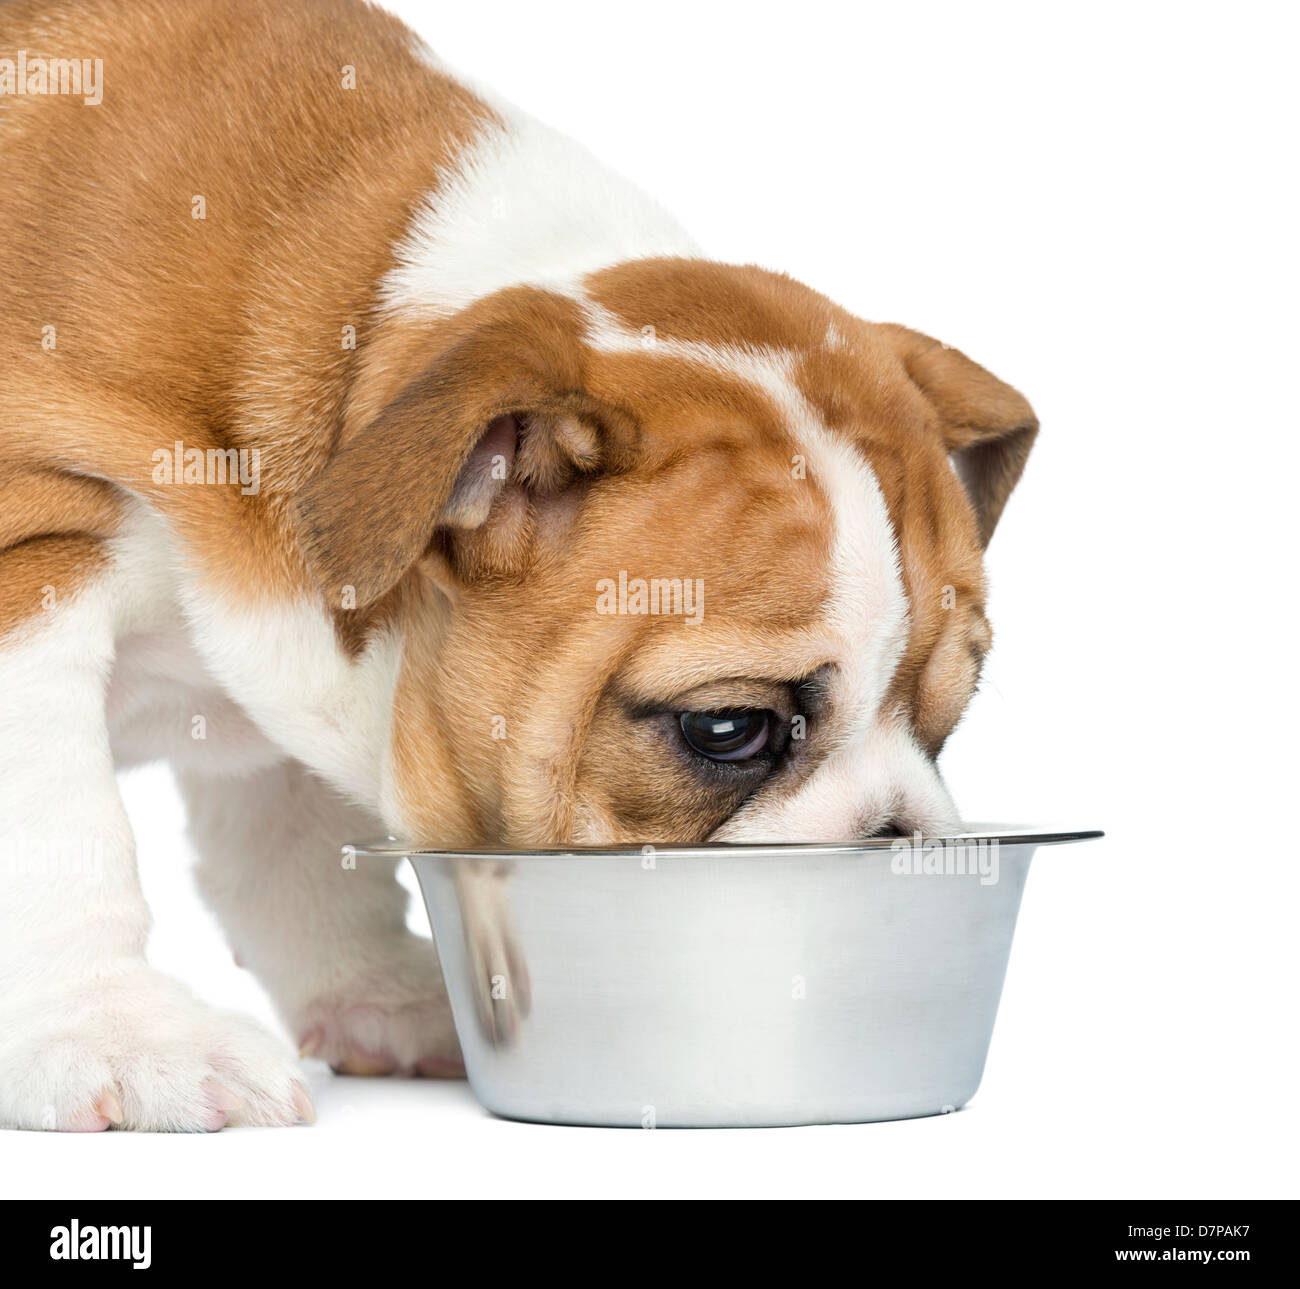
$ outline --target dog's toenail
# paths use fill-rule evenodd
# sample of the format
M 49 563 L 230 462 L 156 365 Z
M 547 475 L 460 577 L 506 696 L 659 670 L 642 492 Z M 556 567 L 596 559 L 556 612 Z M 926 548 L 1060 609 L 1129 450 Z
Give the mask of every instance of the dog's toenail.
M 106 1089 L 102 1094 L 95 1108 L 97 1113 L 108 1119 L 111 1124 L 120 1125 L 124 1120 L 124 1113 L 119 1099 L 113 1089 Z
M 293 1090 L 293 1103 L 301 1119 L 310 1125 L 316 1121 L 316 1112 L 313 1101 L 305 1089 L 296 1085 Z
M 204 1089 L 213 1105 L 224 1115 L 242 1108 L 243 1102 L 239 1096 L 218 1082 L 211 1080 L 204 1084 Z

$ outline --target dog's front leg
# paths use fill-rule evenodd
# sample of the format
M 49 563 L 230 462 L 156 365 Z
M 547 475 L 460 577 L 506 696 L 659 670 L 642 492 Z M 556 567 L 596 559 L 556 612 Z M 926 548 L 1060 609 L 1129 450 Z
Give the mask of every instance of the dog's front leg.
M 105 693 L 114 655 L 114 623 L 125 593 L 111 572 L 65 603 L 29 621 L 0 643 L 0 1127 L 97 1130 L 113 1125 L 150 1130 L 212 1130 L 230 1122 L 293 1123 L 313 1112 L 290 1055 L 280 1042 L 250 1021 L 211 1010 L 174 981 L 150 969 L 143 957 L 150 919 L 137 878 L 133 837 L 117 790 L 105 716 Z
M 395 862 L 373 857 L 345 863 L 343 843 L 382 832 L 380 821 L 344 800 L 295 761 L 286 761 L 240 780 L 183 775 L 180 782 L 189 808 L 191 834 L 200 854 L 199 885 L 225 928 L 237 961 L 251 970 L 266 987 L 305 1054 L 319 1055 L 342 1073 L 460 1076 L 464 1069 L 433 943 L 406 930 L 407 893 L 394 879 Z

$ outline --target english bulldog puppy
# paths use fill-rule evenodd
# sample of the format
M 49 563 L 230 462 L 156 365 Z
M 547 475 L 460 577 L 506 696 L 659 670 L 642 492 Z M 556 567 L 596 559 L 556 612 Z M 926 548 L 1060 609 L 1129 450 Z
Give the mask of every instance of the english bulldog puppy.
M 406 897 L 389 863 L 340 861 L 340 845 L 381 831 L 444 847 L 825 840 L 951 829 L 959 820 L 935 761 L 970 697 L 990 641 L 981 558 L 1037 432 L 1027 401 L 958 351 L 902 326 L 867 323 L 783 274 L 710 261 L 669 215 L 574 143 L 449 73 L 399 21 L 360 0 L 17 0 L 0 25 L 0 282 L 0 987 L 0 1125 L 19 1128 L 189 1130 L 302 1121 L 313 1113 L 299 1066 L 277 1037 L 209 1006 L 147 964 L 149 920 L 115 772 L 166 757 L 184 793 L 204 896 L 302 1048 L 348 1073 L 458 1074 L 461 1060 L 433 945 L 405 930 Z M 483 970 L 517 971 L 508 937 L 485 894 Z M 73 93 L 79 60 L 103 60 L 97 95 Z

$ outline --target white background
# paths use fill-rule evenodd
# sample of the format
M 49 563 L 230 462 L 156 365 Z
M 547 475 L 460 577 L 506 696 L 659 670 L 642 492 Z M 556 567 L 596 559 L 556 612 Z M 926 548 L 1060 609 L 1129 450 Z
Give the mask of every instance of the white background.
M 228 1130 L 214 1137 L 0 1135 L 1 1185 L 28 1195 L 1168 1196 L 1295 1194 L 1297 852 L 1293 776 L 1296 261 L 1294 22 L 1284 6 L 921 4 L 515 3 L 444 5 L 407 0 L 399 9 L 442 56 L 583 141 L 677 212 L 714 256 L 786 269 L 868 318 L 903 321 L 959 346 L 1030 396 L 1044 429 L 989 553 L 996 646 L 985 687 L 944 755 L 945 773 L 966 815 L 1106 828 L 1105 842 L 1040 853 L 1031 874 L 984 1085 L 967 1110 L 943 1118 L 875 1125 L 755 1131 L 640 1132 L 527 1126 L 490 1118 L 462 1083 L 343 1080 L 309 1066 L 321 1120 L 310 1130 Z M 271 1014 L 191 891 L 181 813 L 165 770 L 149 768 L 126 781 L 156 922 L 152 958 L 219 1003 Z

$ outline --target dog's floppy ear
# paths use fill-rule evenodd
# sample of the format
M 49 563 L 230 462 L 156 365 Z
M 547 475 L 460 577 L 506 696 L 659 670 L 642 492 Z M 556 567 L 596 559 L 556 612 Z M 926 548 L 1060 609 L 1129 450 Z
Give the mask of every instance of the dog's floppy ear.
M 629 416 L 588 396 L 582 389 L 582 353 L 570 301 L 520 288 L 459 325 L 456 339 L 302 488 L 293 502 L 299 544 L 317 581 L 334 607 L 362 608 L 389 590 L 422 556 L 439 530 L 453 541 L 479 537 L 488 566 L 503 567 L 525 539 L 532 505 L 564 489 L 580 474 L 625 465 L 636 437 Z
M 912 381 L 919 387 L 939 414 L 944 440 L 956 470 L 975 508 L 981 544 L 986 548 L 1010 494 L 1021 475 L 1038 429 L 1036 416 L 1024 396 L 958 351 L 929 337 L 895 324 L 883 324 L 880 328 L 903 363 Z

